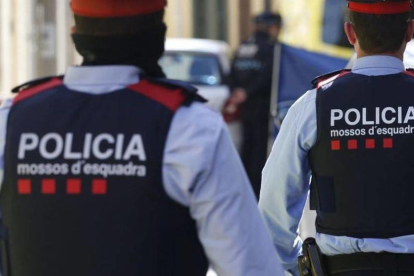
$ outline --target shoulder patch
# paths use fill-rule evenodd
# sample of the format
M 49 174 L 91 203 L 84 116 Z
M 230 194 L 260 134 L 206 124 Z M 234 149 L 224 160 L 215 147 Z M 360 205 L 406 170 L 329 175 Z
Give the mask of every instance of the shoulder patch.
M 13 90 L 14 93 L 18 92 L 19 94 L 15 97 L 13 101 L 13 105 L 19 102 L 34 96 L 40 93 L 48 90 L 58 86 L 60 86 L 64 83 L 60 77 L 53 77 L 51 78 L 45 78 L 40 80 L 36 80 L 32 82 L 27 83 L 14 89 Z
M 350 71 L 352 70 L 346 69 L 344 70 L 340 70 L 336 71 L 320 76 L 316 78 L 312 81 L 312 84 L 314 88 L 319 88 L 331 82 L 332 82 L 338 78 L 339 78 L 352 72 Z

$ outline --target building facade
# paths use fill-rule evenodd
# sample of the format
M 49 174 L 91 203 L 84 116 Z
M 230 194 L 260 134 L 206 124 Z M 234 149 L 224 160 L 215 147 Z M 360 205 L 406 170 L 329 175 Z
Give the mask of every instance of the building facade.
M 71 41 L 70 32 L 73 22 L 69 6 L 70 0 L 0 0 L 0 97 L 2 98 L 10 96 L 10 88 L 34 78 L 64 73 L 67 66 L 80 63 L 81 59 L 76 53 Z M 190 37 L 226 40 L 234 48 L 243 39 L 247 37 L 250 31 L 251 16 L 264 10 L 271 0 L 169 0 L 166 17 L 169 37 Z

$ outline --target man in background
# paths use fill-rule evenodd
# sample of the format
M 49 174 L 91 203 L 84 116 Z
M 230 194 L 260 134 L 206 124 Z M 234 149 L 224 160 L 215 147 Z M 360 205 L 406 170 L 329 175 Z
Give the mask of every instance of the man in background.
M 254 19 L 255 31 L 251 37 L 240 45 L 236 52 L 235 58 L 233 62 L 231 75 L 233 92 L 231 100 L 232 103 L 241 105 L 241 116 L 243 128 L 243 137 L 241 153 L 243 163 L 249 177 L 255 193 L 258 199 L 260 193 L 261 173 L 267 158 L 270 104 L 271 95 L 274 52 L 275 44 L 278 43 L 278 38 L 282 25 L 282 19 L 279 14 L 275 14 L 268 12 L 261 14 Z

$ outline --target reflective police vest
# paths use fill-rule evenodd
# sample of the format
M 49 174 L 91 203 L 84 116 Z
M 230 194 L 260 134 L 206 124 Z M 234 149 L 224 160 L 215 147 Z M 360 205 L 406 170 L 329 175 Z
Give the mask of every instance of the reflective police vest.
M 171 121 L 177 109 L 184 104 L 190 104 L 199 97 L 189 89 L 169 82 L 144 78 L 137 84 L 115 92 L 101 95 L 93 95 L 71 91 L 57 78 L 42 82 L 20 92 L 11 108 L 8 120 L 5 156 L 5 177 L 0 196 L 0 201 L 3 218 L 3 247 L 5 275 L 20 276 L 67 276 L 82 275 L 87 276 L 140 275 L 145 276 L 164 275 L 206 275 L 208 264 L 197 234 L 195 222 L 190 217 L 189 210 L 170 199 L 163 188 L 162 173 L 163 153 Z
M 275 46 L 275 42 L 272 42 L 267 34 L 258 31 L 255 35 L 245 42 L 242 43 L 239 47 L 232 65 L 232 85 L 236 87 L 241 87 L 249 90 L 253 90 L 255 92 L 250 97 L 255 97 L 263 98 L 268 104 L 271 91 L 271 77 L 273 66 L 273 59 Z M 262 80 L 264 84 L 260 82 Z
M 399 74 L 380 76 L 366 76 L 344 71 L 334 75 L 323 81 L 319 80 L 316 99 L 318 138 L 316 144 L 310 151 L 309 157 L 313 174 L 311 186 L 311 208 L 317 210 L 318 214 L 316 224 L 318 232 L 338 236 L 346 236 L 358 238 L 388 238 L 414 234 L 414 73 L 409 71 Z

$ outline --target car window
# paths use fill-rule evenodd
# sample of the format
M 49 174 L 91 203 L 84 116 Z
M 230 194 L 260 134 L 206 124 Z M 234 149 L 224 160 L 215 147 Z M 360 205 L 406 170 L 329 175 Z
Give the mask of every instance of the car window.
M 190 53 L 174 52 L 167 52 L 160 60 L 160 65 L 168 78 L 189 82 L 198 85 L 220 85 L 222 81 L 221 73 L 218 59 L 212 55 Z

